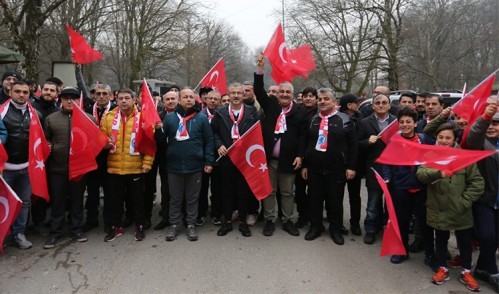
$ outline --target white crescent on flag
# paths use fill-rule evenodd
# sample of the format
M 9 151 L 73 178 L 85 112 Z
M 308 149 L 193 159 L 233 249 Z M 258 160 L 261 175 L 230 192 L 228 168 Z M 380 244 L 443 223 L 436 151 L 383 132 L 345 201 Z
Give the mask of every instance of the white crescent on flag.
M 5 222 L 9 214 L 9 206 L 8 201 L 6 197 L 0 196 L 0 204 L 4 206 L 5 208 L 5 215 L 0 224 Z
M 283 55 L 284 54 L 283 52 L 285 48 L 286 50 L 286 47 L 283 41 L 279 47 L 279 55 L 281 59 L 284 63 L 288 63 L 285 59 Z
M 219 72 L 217 71 L 219 70 L 215 71 L 210 75 L 210 79 L 208 83 L 211 83 L 213 81 L 215 83 L 217 82 L 219 77 Z M 216 76 L 216 78 L 214 81 L 214 77 Z
M 257 150 L 261 150 L 261 151 L 265 152 L 265 151 L 262 145 L 256 144 L 249 147 L 246 152 L 246 156 L 245 157 L 248 164 L 249 165 L 252 167 L 254 167 L 254 166 L 251 161 L 251 157 L 250 159 L 252 153 Z

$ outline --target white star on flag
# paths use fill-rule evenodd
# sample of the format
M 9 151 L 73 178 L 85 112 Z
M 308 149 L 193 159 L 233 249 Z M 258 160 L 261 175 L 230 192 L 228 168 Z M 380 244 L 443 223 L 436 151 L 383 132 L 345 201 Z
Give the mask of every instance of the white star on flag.
M 265 163 L 260 163 L 260 168 L 259 169 L 263 171 L 261 172 L 265 172 L 265 170 L 269 169 L 267 168 L 267 164 L 266 163 L 264 164 Z
M 42 160 L 36 160 L 36 167 L 34 168 L 40 168 L 42 171 L 44 168 L 44 164 Z

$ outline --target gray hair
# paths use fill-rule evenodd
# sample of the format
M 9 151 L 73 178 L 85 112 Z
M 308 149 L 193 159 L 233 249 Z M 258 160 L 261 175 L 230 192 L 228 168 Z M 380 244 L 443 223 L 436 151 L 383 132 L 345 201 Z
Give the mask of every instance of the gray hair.
M 321 88 L 317 90 L 318 94 L 325 94 L 330 93 L 333 100 L 336 100 L 336 95 L 335 91 L 330 88 Z
M 283 82 L 279 84 L 279 87 L 284 86 L 290 86 L 291 88 L 291 90 L 294 94 L 294 88 L 292 84 L 288 82 Z
M 98 89 L 103 89 L 109 92 L 110 94 L 111 90 L 111 87 L 109 85 L 103 84 L 98 84 L 96 85 L 95 86 L 95 90 Z

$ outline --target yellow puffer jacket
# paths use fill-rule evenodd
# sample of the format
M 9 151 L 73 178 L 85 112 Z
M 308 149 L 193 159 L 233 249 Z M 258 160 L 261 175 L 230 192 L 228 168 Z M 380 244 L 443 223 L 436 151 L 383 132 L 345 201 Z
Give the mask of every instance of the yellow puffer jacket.
M 134 114 L 136 107 L 135 105 L 133 110 L 127 117 L 125 130 L 123 132 L 123 126 L 124 120 L 122 119 L 119 126 L 116 143 L 116 152 L 113 153 L 109 152 L 107 160 L 108 172 L 112 174 L 126 175 L 127 174 L 142 174 L 142 168 L 150 169 L 153 163 L 154 157 L 142 154 L 138 155 L 130 155 L 130 143 L 134 119 Z M 113 110 L 107 113 L 107 114 L 102 121 L 101 130 L 109 137 L 111 137 L 112 126 L 115 114 L 119 110 L 119 106 Z

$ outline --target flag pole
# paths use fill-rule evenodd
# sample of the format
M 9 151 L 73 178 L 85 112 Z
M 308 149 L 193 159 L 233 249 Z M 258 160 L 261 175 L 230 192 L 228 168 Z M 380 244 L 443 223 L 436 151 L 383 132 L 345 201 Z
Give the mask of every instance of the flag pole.
M 212 69 L 221 61 L 223 57 L 221 57 L 206 73 L 197 85 L 193 90 L 195 92 L 199 86 L 200 86 L 202 81 L 205 79 L 209 72 L 211 72 Z

